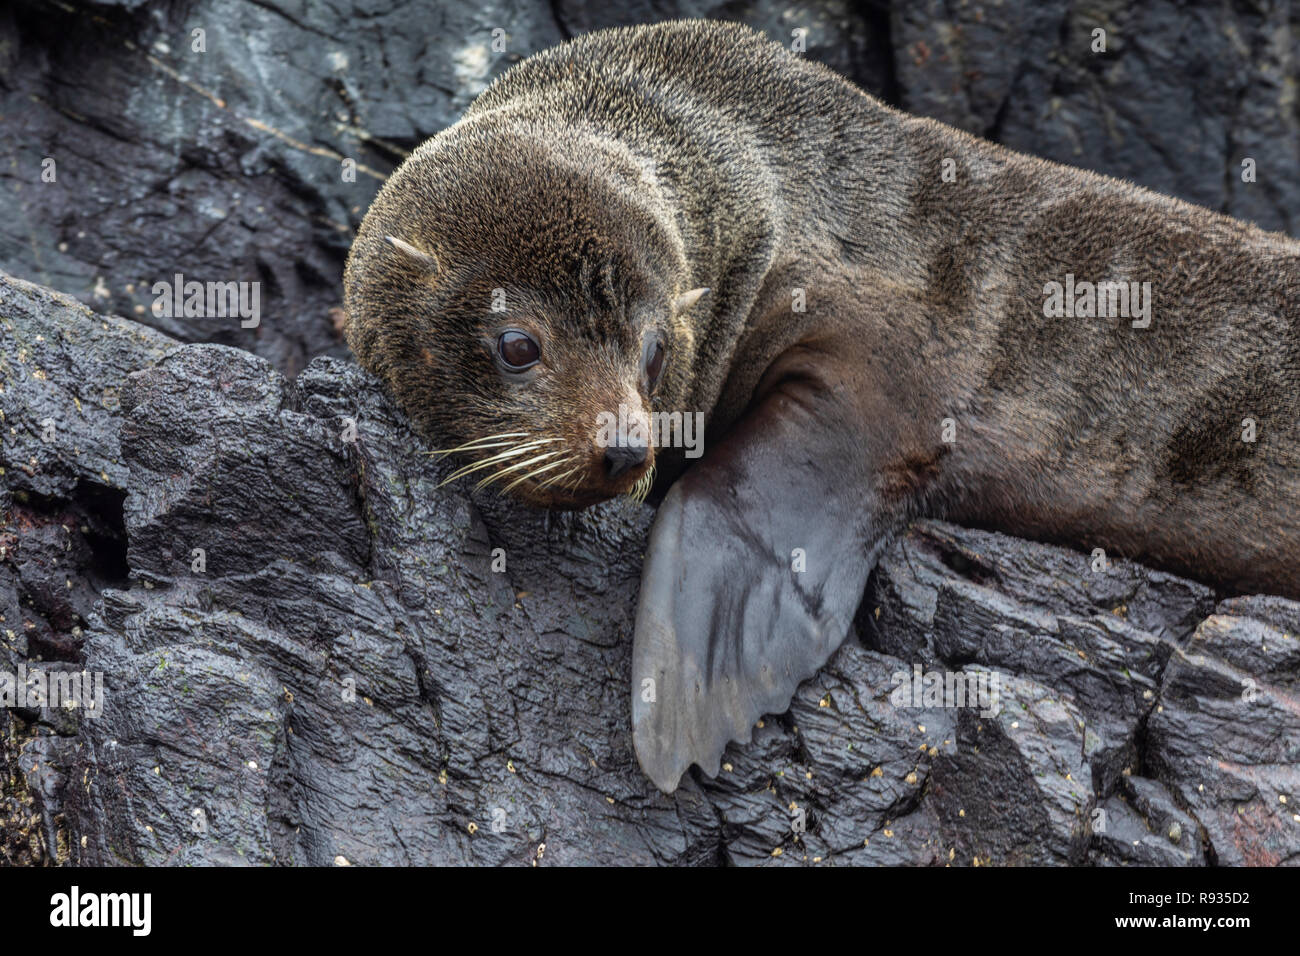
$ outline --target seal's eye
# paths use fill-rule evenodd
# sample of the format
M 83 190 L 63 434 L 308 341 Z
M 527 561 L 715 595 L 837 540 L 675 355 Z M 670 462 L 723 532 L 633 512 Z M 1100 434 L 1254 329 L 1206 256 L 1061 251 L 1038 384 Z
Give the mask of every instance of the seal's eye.
M 650 342 L 646 351 L 645 369 L 648 391 L 652 394 L 659 383 L 663 370 L 666 353 L 662 341 L 656 339 Z
M 512 371 L 523 371 L 538 363 L 540 356 L 540 349 L 535 340 L 525 333 L 517 330 L 509 330 L 502 333 L 497 339 L 497 351 L 503 363 Z

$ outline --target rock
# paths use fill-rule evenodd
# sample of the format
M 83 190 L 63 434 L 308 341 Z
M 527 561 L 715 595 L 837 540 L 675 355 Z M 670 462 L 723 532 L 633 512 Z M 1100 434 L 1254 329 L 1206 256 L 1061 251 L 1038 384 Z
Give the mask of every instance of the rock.
M 1097 856 L 1095 862 L 1105 865 L 1183 866 L 1205 864 L 1200 841 L 1200 828 L 1191 817 L 1181 811 L 1166 788 L 1157 782 L 1146 778 L 1128 777 L 1117 793 L 1102 802 L 1092 815 L 1092 844 Z
M 142 325 L 107 315 L 97 315 L 71 298 L 6 276 L 0 284 L 0 420 L 5 460 L 14 464 L 4 475 L 7 485 L 47 499 L 74 497 L 78 486 L 96 486 L 102 496 L 125 492 L 127 468 L 120 460 L 118 435 L 121 387 L 130 371 L 156 360 L 175 342 Z
M 517 0 L 495 3 L 490 11 L 454 5 L 395 6 L 363 0 L 351 6 L 206 0 L 183 7 L 110 0 L 83 0 L 67 4 L 21 2 L 0 12 L 0 108 L 9 134 L 0 146 L 0 171 L 15 214 L 0 219 L 0 264 L 15 274 L 67 291 L 99 309 L 134 317 L 184 341 L 216 342 L 255 351 L 292 376 L 323 351 L 345 354 L 329 312 L 340 304 L 341 269 L 356 225 L 387 174 L 415 145 L 455 119 L 491 78 L 527 53 L 563 39 L 547 8 Z M 172 282 L 178 272 L 189 282 L 260 282 L 261 322 L 256 328 L 212 315 L 155 316 L 155 283 Z M 509 24 L 506 50 L 493 53 L 490 24 Z
M 1295 71 L 1293 14 L 1287 6 L 1240 6 L 1218 10 L 1206 19 L 1171 0 L 1137 3 L 1115 0 L 1084 4 L 1015 0 L 997 6 L 926 2 L 893 5 L 892 36 L 900 106 L 1025 152 L 1125 179 L 1294 236 L 1300 227 L 1300 116 L 1292 107 Z
M 636 767 L 630 741 L 630 631 L 651 508 L 618 501 L 578 514 L 545 514 L 439 482 L 448 466 L 431 458 L 373 380 L 353 364 L 320 357 L 291 382 L 262 358 L 220 345 L 180 345 L 129 323 L 94 315 L 58 294 L 0 276 L 0 368 L 5 368 L 1 588 L 4 671 L 21 667 L 103 674 L 102 708 L 6 708 L 0 742 L 0 861 L 93 864 L 718 864 L 1130 864 L 1287 863 L 1299 852 L 1296 659 L 1300 604 L 1266 595 L 1218 601 L 1205 586 L 1118 560 L 1099 570 L 1081 553 L 935 522 L 919 522 L 888 550 L 866 592 L 853 639 L 799 692 L 787 713 L 764 717 L 751 745 L 730 747 L 716 781 L 692 773 L 672 798 L 657 793 Z M 36 444 L 46 416 L 75 444 Z M 121 400 L 107 408 L 87 400 L 112 386 Z M 74 524 L 96 513 L 107 538 Z
M 1256 596 L 1225 601 L 1198 626 L 1190 642 L 1171 659 L 1165 673 L 1161 705 L 1149 720 L 1147 731 L 1152 767 L 1168 785 L 1176 801 L 1202 823 L 1210 846 L 1210 860 L 1220 865 L 1275 865 L 1300 860 L 1300 806 L 1296 793 L 1300 746 L 1300 604 L 1276 598 Z
M 104 588 L 127 583 L 126 539 L 121 510 L 128 474 L 119 449 L 120 387 L 128 373 L 159 358 L 176 343 L 139 324 L 96 314 L 66 296 L 0 274 L 0 674 L 15 679 L 23 666 L 37 664 L 52 673 L 75 672 L 84 660 L 83 630 Z M 69 858 L 70 849 L 55 825 L 62 803 L 62 773 L 76 743 L 77 720 L 65 711 L 34 705 L 5 711 L 0 743 L 0 861 L 27 864 Z

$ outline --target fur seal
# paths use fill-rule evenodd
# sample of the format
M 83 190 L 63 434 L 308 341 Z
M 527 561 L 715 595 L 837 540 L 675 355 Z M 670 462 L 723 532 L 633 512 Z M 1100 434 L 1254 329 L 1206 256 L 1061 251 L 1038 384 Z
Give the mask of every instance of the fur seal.
M 634 635 L 632 706 L 636 757 L 656 786 L 671 792 L 692 762 L 713 776 L 728 741 L 747 742 L 758 717 L 781 710 L 848 635 L 869 573 L 889 538 L 915 516 L 932 515 L 1040 539 L 1106 549 L 1232 589 L 1300 595 L 1300 242 L 1117 180 L 1033 158 L 887 107 L 834 73 L 737 24 L 684 21 L 595 32 L 526 59 L 495 82 L 458 122 L 421 146 L 389 179 L 360 227 L 345 274 L 350 344 L 362 362 L 385 380 L 418 427 L 470 457 L 466 468 L 543 507 L 578 507 L 645 487 L 654 466 L 667 484 L 645 560 Z M 676 449 L 595 440 L 597 413 L 623 406 L 639 424 L 658 409 L 705 413 L 705 455 L 692 464 Z

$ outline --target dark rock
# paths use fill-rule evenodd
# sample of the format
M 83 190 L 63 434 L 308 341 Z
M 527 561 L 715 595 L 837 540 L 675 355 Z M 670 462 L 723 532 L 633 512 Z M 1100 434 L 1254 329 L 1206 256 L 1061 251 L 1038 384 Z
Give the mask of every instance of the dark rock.
M 292 376 L 315 354 L 343 351 L 329 312 L 340 303 L 340 276 L 353 231 L 385 177 L 412 147 L 452 121 L 492 77 L 521 57 L 563 39 L 548 9 L 518 0 L 505 0 L 486 12 L 466 6 L 360 2 L 350 5 L 209 0 L 185 5 L 24 0 L 0 13 L 0 108 L 7 134 L 0 146 L 0 186 L 14 213 L 0 219 L 0 268 L 76 295 L 98 309 L 135 317 L 181 340 L 216 342 L 255 351 Z M 188 281 L 261 282 L 261 323 L 244 329 L 237 319 L 206 317 L 161 318 L 153 314 L 154 284 L 179 273 Z M 507 25 L 506 51 L 491 51 L 493 23 Z M 54 160 L 54 182 L 42 179 L 46 160 Z
M 1126 777 L 1119 791 L 1099 805 L 1092 815 L 1094 849 L 1098 855 L 1096 862 L 1105 865 L 1183 866 L 1204 864 L 1204 854 L 1201 847 L 1201 829 L 1189 815 L 1180 810 L 1165 787 L 1154 780 L 1137 777 Z
M 47 498 L 73 498 L 78 485 L 95 485 L 105 493 L 125 491 L 127 468 L 121 461 L 118 436 L 121 388 L 128 373 L 158 359 L 175 342 L 144 326 L 115 317 L 97 315 L 69 297 L 5 276 L 0 283 L 0 416 L 6 486 Z
M 117 318 L 96 315 L 69 297 L 0 274 L 0 673 L 14 678 L 29 664 L 53 673 L 75 670 L 84 660 L 84 628 L 104 587 L 127 584 L 126 535 L 121 512 L 128 474 L 119 449 L 120 387 L 130 372 L 160 358 L 174 343 L 148 328 Z M 77 716 L 61 709 L 33 705 L 6 711 L 0 739 L 0 862 L 33 863 L 69 859 L 68 831 L 62 813 L 63 773 L 76 747 Z
M 1212 861 L 1222 865 L 1293 865 L 1300 860 L 1300 807 L 1296 793 L 1300 760 L 1300 604 L 1278 598 L 1258 596 L 1227 601 L 1199 625 L 1191 641 L 1170 660 L 1164 678 L 1160 706 L 1150 718 L 1147 743 L 1151 768 L 1169 787 L 1176 801 L 1199 820 L 1205 831 Z
M 1118 177 L 1293 235 L 1300 229 L 1300 115 L 1294 108 L 1295 61 L 1300 45 L 1300 10 L 1286 4 L 1196 8 L 1167 0 L 1138 3 L 1110 0 L 1086 4 L 1017 0 L 996 6 L 927 1 L 893 5 L 893 33 L 899 105 L 1025 152 Z M 1244 159 L 1254 160 L 1255 182 L 1242 181 Z M 1093 52 L 1096 30 L 1105 31 L 1105 52 Z

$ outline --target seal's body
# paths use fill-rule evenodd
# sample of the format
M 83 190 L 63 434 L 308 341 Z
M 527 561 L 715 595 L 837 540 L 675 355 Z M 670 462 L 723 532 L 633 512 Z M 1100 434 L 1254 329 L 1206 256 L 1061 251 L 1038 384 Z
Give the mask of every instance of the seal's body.
M 677 22 L 594 33 L 525 60 L 494 84 L 458 123 L 421 147 L 391 178 L 364 221 L 347 267 L 349 341 L 363 362 L 386 379 L 419 427 L 448 438 L 536 504 L 576 508 L 646 484 L 653 465 L 672 485 L 659 509 L 643 575 L 634 641 L 633 734 L 641 766 L 668 791 L 692 761 L 714 774 L 727 741 L 747 739 L 758 716 L 785 709 L 797 684 L 817 670 L 848 633 L 868 574 L 884 544 L 911 517 L 927 514 L 1134 557 L 1232 589 L 1300 593 L 1300 242 L 1128 184 L 1025 156 L 883 106 L 838 76 L 735 24 Z M 673 449 L 609 450 L 593 439 L 597 414 L 625 405 L 636 422 L 659 410 L 706 413 L 704 457 L 692 465 Z

